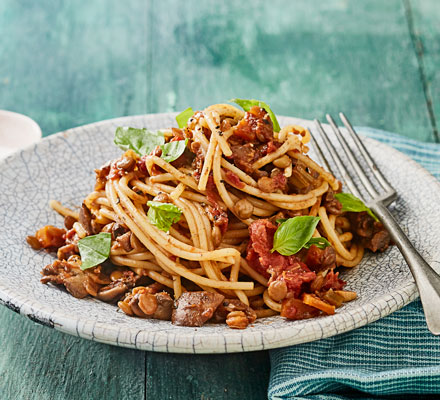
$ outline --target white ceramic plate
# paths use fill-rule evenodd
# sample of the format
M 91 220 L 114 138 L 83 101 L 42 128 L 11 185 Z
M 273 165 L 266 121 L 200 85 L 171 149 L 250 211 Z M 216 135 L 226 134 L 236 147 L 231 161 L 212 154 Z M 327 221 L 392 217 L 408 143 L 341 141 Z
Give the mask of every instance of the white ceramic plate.
M 119 156 L 121 151 L 112 144 L 116 126 L 148 127 L 154 129 L 175 125 L 174 113 L 121 118 L 100 122 L 59 133 L 9 157 L 0 163 L 0 299 L 3 304 L 35 321 L 64 332 L 85 338 L 115 345 L 162 352 L 221 353 L 259 350 L 286 346 L 315 340 L 351 330 L 386 316 L 416 298 L 416 289 L 408 269 L 396 247 L 378 255 L 368 254 L 360 266 L 342 273 L 348 283 L 347 288 L 358 292 L 358 299 L 338 309 L 336 315 L 300 321 L 287 321 L 279 316 L 259 320 L 245 330 L 233 330 L 224 325 L 208 324 L 200 328 L 178 327 L 166 321 L 138 319 L 127 316 L 115 307 L 92 298 L 76 299 L 62 289 L 39 283 L 41 267 L 53 261 L 53 256 L 43 251 L 35 252 L 27 244 L 24 238 L 46 224 L 62 225 L 63 219 L 48 207 L 49 199 L 55 199 L 71 207 L 78 206 L 94 186 L 94 170 L 108 160 Z M 436 268 L 440 267 L 440 228 L 440 215 L 436 204 L 440 198 L 440 185 L 429 173 L 398 151 L 370 139 L 365 139 L 365 143 L 388 178 L 395 186 L 401 196 L 391 209 L 422 255 Z M 281 125 L 295 123 L 311 126 L 310 121 L 280 117 Z

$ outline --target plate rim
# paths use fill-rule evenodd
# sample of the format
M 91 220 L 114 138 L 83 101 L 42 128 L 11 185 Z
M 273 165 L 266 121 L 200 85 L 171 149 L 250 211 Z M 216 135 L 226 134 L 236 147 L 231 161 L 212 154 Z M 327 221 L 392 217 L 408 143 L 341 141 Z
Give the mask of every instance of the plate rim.
M 0 280 L 0 303 L 35 322 L 75 336 L 117 346 L 159 352 L 182 353 L 228 353 L 254 351 L 278 348 L 317 340 L 350 331 L 380 319 L 405 306 L 418 297 L 418 293 L 413 278 L 406 283 L 383 295 L 375 298 L 375 303 L 366 303 L 349 312 L 341 312 L 334 315 L 317 319 L 308 320 L 307 331 L 311 332 L 302 336 L 298 339 L 293 336 L 288 336 L 285 331 L 292 330 L 292 326 L 281 327 L 276 329 L 279 337 L 271 338 L 268 330 L 263 331 L 249 329 L 240 331 L 233 330 L 228 334 L 221 333 L 225 341 L 224 348 L 209 346 L 198 346 L 194 344 L 194 337 L 203 337 L 202 328 L 197 328 L 184 332 L 177 330 L 173 332 L 147 329 L 129 328 L 123 330 L 129 332 L 130 341 L 120 341 L 119 336 L 122 329 L 111 324 L 81 317 L 77 318 L 68 317 L 66 313 L 49 308 L 45 304 L 20 294 L 10 292 Z M 112 123 L 138 118 L 171 117 L 179 113 L 157 113 L 118 117 L 82 125 L 52 134 L 12 154 L 0 161 L 0 168 L 12 158 L 24 152 L 29 151 L 44 142 L 54 141 L 61 136 L 65 137 L 76 134 L 79 130 L 93 128 Z M 410 157 L 389 145 L 368 137 L 361 135 L 364 139 L 382 147 L 402 158 L 426 176 L 437 188 L 440 193 L 440 182 L 428 171 Z M 225 337 L 241 337 L 240 341 L 228 344 Z M 363 318 L 355 320 L 353 314 L 357 311 L 366 313 Z M 337 320 L 344 324 L 341 330 L 336 327 Z M 298 117 L 285 116 L 277 116 L 281 118 L 302 119 Z M 163 341 L 166 345 L 154 345 L 159 339 Z M 184 341 L 173 341 L 176 335 Z M 172 349 L 168 345 L 169 341 L 173 343 Z M 309 124 L 313 121 L 301 119 Z M 321 335 L 316 335 L 316 331 L 321 331 Z M 324 334 L 323 328 L 329 328 Z M 188 341 L 192 341 L 192 345 L 188 345 Z

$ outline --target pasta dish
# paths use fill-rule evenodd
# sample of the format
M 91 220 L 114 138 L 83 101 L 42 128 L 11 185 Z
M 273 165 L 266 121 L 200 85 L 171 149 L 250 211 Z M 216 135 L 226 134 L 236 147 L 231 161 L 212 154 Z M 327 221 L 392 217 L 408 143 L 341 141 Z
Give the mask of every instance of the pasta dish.
M 291 125 L 281 128 L 269 106 L 261 101 L 234 99 L 240 108 L 227 104 L 217 104 L 195 112 L 189 108 L 176 117 L 179 128 L 153 130 L 122 127 L 116 129 L 114 143 L 124 150 L 122 156 L 97 169 L 95 187 L 85 198 L 79 211 L 71 210 L 56 201 L 51 201 L 52 208 L 64 216 L 64 229 L 48 225 L 26 239 L 32 248 L 57 252 L 57 260 L 41 269 L 42 282 L 63 285 L 70 294 L 78 298 L 89 296 L 118 305 L 119 309 L 133 317 L 163 319 L 182 326 L 201 326 L 207 322 L 226 322 L 230 328 L 243 329 L 257 319 L 280 314 L 287 319 L 294 320 L 334 314 L 337 307 L 356 298 L 356 293 L 345 289 L 346 283 L 339 276 L 338 267 L 354 267 L 360 263 L 365 250 L 384 251 L 390 243 L 390 236 L 371 211 L 355 196 L 342 192 L 342 185 L 337 179 L 308 156 L 310 132 L 301 126 Z

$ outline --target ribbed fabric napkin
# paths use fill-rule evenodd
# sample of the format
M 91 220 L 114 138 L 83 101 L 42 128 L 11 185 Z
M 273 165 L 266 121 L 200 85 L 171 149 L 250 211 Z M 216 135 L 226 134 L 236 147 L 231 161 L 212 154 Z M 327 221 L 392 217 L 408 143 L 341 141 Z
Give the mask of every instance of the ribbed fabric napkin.
M 271 374 L 268 392 L 269 399 L 343 400 L 350 399 L 440 399 L 440 337 L 433 336 L 427 329 L 420 300 L 417 300 L 389 316 L 369 325 L 341 335 L 313 342 L 270 351 L 271 365 Z M 440 144 L 419 142 L 390 133 L 369 128 L 356 128 L 359 133 L 388 144 L 411 157 L 433 174 L 436 178 L 440 180 Z

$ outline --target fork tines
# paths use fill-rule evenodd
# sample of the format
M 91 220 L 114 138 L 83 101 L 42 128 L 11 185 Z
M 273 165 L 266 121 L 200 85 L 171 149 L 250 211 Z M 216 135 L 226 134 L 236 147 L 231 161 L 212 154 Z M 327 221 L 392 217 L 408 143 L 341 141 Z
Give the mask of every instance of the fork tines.
M 356 185 L 357 179 L 352 179 L 357 174 L 365 190 L 371 197 L 368 201 L 364 201 L 382 223 L 405 259 L 413 276 L 419 292 L 429 330 L 436 335 L 440 335 L 440 315 L 438 311 L 440 307 L 440 277 L 416 250 L 396 220 L 386 207 L 396 198 L 396 192 L 381 173 L 344 114 L 339 114 L 354 144 L 353 148 L 357 148 L 357 158 L 352 151 L 342 133 L 330 115 L 327 115 L 327 119 L 333 131 L 343 150 L 338 152 L 345 153 L 351 176 L 320 122 L 315 119 L 315 124 L 324 144 L 346 183 L 349 190 L 356 196 L 363 200 L 360 187 Z M 374 175 L 377 180 L 376 187 L 380 187 L 381 195 L 372 184 L 367 175 Z M 357 159 L 369 167 L 371 171 L 366 174 Z
M 386 205 L 395 199 L 396 192 L 389 183 L 380 171 L 360 139 L 346 116 L 341 112 L 339 115 L 345 127 L 350 135 L 355 146 L 363 159 L 363 161 L 369 168 L 385 192 L 379 194 L 365 173 L 363 168 L 356 158 L 356 156 L 350 148 L 344 136 L 332 117 L 328 113 L 326 117 L 347 158 L 350 171 L 356 174 L 373 201 L 383 201 Z M 315 119 L 315 124 L 325 146 L 347 187 L 355 196 L 365 201 L 364 197 L 356 185 L 344 163 L 331 141 L 327 133 L 319 121 Z M 322 150 L 314 140 L 319 155 L 325 160 Z M 328 162 L 325 163 L 329 166 Z

